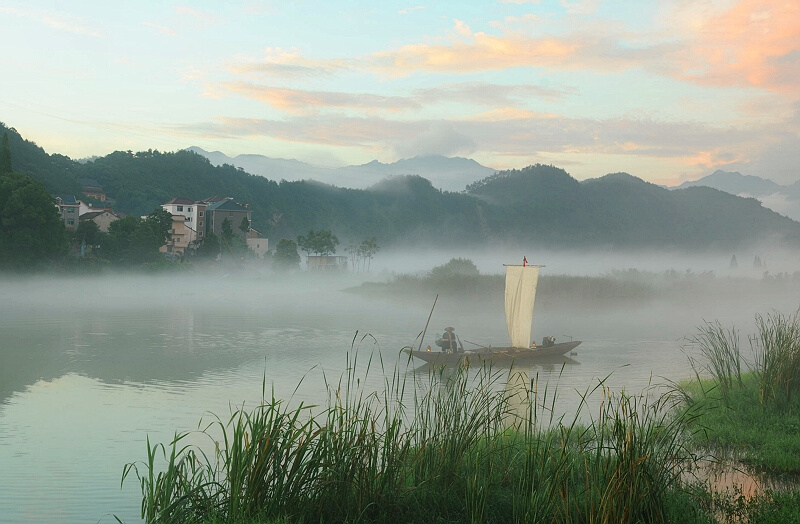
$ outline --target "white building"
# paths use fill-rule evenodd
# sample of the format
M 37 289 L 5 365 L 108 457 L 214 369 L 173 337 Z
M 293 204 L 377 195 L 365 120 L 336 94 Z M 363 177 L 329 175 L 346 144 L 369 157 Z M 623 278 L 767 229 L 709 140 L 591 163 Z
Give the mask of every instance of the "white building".
M 206 225 L 206 220 L 205 213 L 207 205 L 202 202 L 196 202 L 190 199 L 182 197 L 177 197 L 160 206 L 165 210 L 174 216 L 181 216 L 185 217 L 185 226 L 195 232 L 197 240 L 201 240 L 205 237 Z

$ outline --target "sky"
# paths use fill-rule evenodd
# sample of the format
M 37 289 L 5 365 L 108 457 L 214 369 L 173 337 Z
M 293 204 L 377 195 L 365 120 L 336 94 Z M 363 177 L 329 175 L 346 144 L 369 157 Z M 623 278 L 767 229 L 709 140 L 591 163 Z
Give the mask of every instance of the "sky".
M 796 0 L 667 0 L 663 1 L 537 0 L 370 2 L 343 1 L 161 2 L 0 0 L 0 28 L 5 44 L 0 59 L 0 120 L 49 152 L 79 158 L 122 150 L 173 151 L 193 146 L 230 155 L 257 154 L 331 167 L 436 154 L 469 158 L 496 169 L 520 168 L 537 163 L 558 165 L 579 180 L 622 171 L 659 184 L 675 185 L 722 170 L 764 177 L 785 185 L 800 180 L 800 3 Z

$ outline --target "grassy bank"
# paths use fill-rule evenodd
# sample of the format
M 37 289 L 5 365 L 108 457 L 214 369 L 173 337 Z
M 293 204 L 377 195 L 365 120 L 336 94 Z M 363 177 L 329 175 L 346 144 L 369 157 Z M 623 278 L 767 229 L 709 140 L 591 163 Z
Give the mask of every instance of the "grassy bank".
M 795 484 L 787 491 L 760 490 L 754 497 L 740 491 L 717 492 L 698 475 L 709 454 L 723 452 L 761 470 L 793 476 L 800 472 L 800 432 L 796 359 L 800 346 L 800 320 L 776 314 L 757 318 L 759 333 L 751 337 L 753 358 L 743 359 L 737 331 L 709 322 L 688 340 L 697 378 L 678 387 L 653 387 L 636 394 L 609 390 L 602 381 L 583 392 L 579 413 L 557 418 L 557 392 L 533 379 L 522 382 L 512 369 L 442 369 L 411 375 L 404 369 L 385 370 L 379 355 L 362 361 L 353 353 L 345 375 L 329 385 L 326 405 L 292 407 L 264 391 L 260 406 L 236 409 L 224 418 L 214 417 L 193 434 L 178 434 L 170 444 L 147 444 L 147 461 L 126 466 L 122 480 L 137 478 L 142 490 L 142 517 L 148 522 L 533 522 L 580 523 L 686 522 L 792 522 L 800 518 L 800 495 Z M 377 372 L 385 383 L 381 391 L 365 390 L 366 377 Z
M 756 318 L 758 333 L 745 337 L 751 349 L 749 358 L 740 346 L 741 336 L 735 328 L 725 328 L 717 322 L 705 324 L 688 342 L 697 355 L 692 361 L 697 375 L 694 381 L 684 383 L 683 387 L 691 403 L 704 409 L 702 439 L 699 443 L 711 449 L 734 455 L 747 464 L 764 471 L 800 476 L 800 317 L 798 312 L 791 316 L 774 313 Z
M 652 389 L 637 395 L 612 392 L 601 384 L 584 394 L 602 396 L 600 412 L 588 414 L 589 424 L 578 424 L 578 414 L 568 420 L 554 418 L 556 394 L 534 381 L 515 386 L 514 370 L 459 369 L 450 374 L 442 370 L 411 379 L 425 383 L 409 383 L 406 372 L 390 372 L 383 392 L 367 392 L 358 386 L 357 363 L 351 361 L 348 374 L 331 387 L 327 406 L 290 408 L 278 399 L 268 398 L 257 408 L 236 410 L 224 419 L 215 419 L 200 432 L 208 444 L 187 447 L 187 434 L 180 434 L 169 444 L 148 445 L 148 461 L 127 466 L 124 477 L 137 476 L 143 493 L 142 516 L 149 522 L 522 522 L 707 522 L 697 504 L 681 489 L 682 464 L 693 458 L 685 437 L 692 411 L 675 411 L 682 398 L 676 391 Z M 377 362 L 368 362 L 364 374 Z

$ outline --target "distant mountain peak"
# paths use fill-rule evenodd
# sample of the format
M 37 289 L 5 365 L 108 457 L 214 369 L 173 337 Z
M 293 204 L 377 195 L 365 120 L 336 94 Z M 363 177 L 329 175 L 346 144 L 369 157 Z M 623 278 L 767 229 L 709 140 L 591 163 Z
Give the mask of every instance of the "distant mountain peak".
M 721 170 L 717 170 L 711 174 L 694 181 L 685 182 L 678 186 L 670 189 L 681 189 L 698 186 L 704 186 L 738 196 L 746 196 L 756 198 L 766 207 L 776 212 L 800 221 L 800 182 L 787 186 L 777 184 L 771 180 L 751 175 L 743 175 L 738 172 L 728 172 Z
M 186 149 L 207 158 L 214 165 L 230 164 L 243 169 L 247 172 L 274 180 L 315 180 L 325 184 L 346 188 L 363 189 L 374 185 L 390 175 L 418 175 L 429 180 L 433 187 L 449 191 L 462 191 L 468 184 L 494 173 L 494 169 L 486 167 L 471 159 L 459 157 L 452 158 L 441 155 L 422 155 L 389 163 L 373 160 L 365 164 L 331 168 L 312 165 L 295 159 L 272 158 L 256 154 L 241 154 L 232 158 L 218 151 L 208 152 L 197 146 L 193 146 Z

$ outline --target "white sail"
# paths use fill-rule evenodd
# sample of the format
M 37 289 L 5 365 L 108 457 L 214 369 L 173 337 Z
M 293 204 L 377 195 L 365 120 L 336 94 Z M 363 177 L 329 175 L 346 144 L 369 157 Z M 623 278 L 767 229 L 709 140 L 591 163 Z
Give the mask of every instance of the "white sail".
M 531 326 L 537 285 L 539 273 L 539 266 L 506 266 L 505 311 L 508 331 L 512 347 L 523 348 L 530 347 Z

